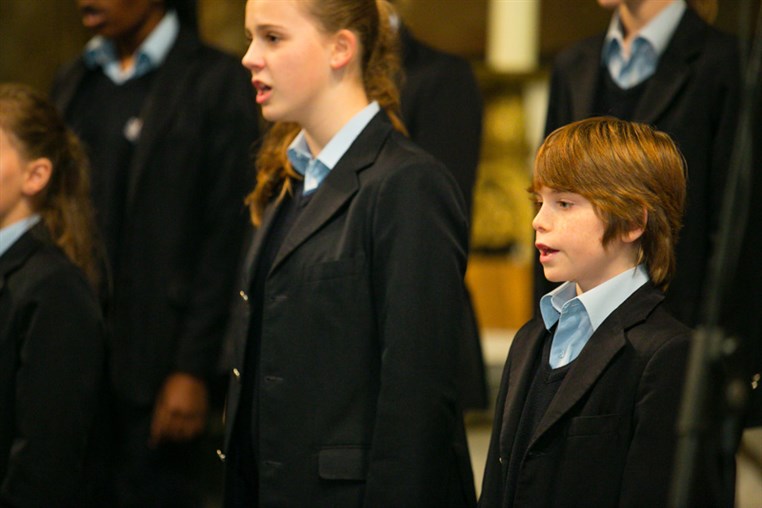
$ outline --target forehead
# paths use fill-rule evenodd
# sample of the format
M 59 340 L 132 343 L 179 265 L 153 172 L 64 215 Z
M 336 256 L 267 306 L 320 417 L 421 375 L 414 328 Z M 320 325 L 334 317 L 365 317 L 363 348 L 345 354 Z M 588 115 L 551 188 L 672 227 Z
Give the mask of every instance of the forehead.
M 16 138 L 11 134 L 7 132 L 4 128 L 0 126 L 0 157 L 2 160 L 7 162 L 12 160 L 17 161 L 21 159 L 21 154 L 18 148 L 18 143 Z
M 291 22 L 303 21 L 306 15 L 306 6 L 307 0 L 249 0 L 246 2 L 245 15 L 245 22 L 248 28 L 253 28 L 264 25 L 287 25 Z
M 540 185 L 531 189 L 530 188 L 530 192 L 538 196 L 543 197 L 549 197 L 549 198 L 561 196 L 571 196 L 578 197 L 582 199 L 586 199 L 583 195 L 571 190 L 561 189 L 556 188 L 544 185 Z

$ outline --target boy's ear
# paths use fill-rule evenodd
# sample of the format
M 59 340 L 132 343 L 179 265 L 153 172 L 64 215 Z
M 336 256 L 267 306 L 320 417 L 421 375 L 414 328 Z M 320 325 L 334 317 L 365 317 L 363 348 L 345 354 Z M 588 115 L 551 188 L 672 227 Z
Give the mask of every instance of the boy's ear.
M 28 162 L 25 169 L 24 180 L 22 187 L 22 193 L 28 197 L 32 197 L 40 193 L 49 183 L 52 175 L 52 162 L 47 158 L 39 158 Z
M 642 236 L 645 231 L 648 219 L 648 213 L 645 207 L 642 211 L 643 215 L 642 221 L 640 225 L 635 227 L 624 233 L 623 237 L 623 241 L 627 243 L 631 243 L 636 241 Z
M 346 29 L 341 29 L 334 36 L 333 46 L 330 61 L 331 69 L 336 70 L 341 69 L 351 62 L 358 50 L 358 42 L 356 34 L 350 30 Z

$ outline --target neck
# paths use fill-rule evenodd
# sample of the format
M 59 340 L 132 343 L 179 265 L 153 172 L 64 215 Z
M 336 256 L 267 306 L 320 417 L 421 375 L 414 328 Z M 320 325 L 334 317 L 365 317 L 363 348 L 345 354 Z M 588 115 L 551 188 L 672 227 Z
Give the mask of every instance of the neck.
M 155 4 L 155 7 L 150 10 L 143 21 L 133 29 L 113 39 L 122 68 L 128 68 L 134 65 L 134 55 L 136 51 L 150 35 L 162 20 L 166 12 L 164 8 L 161 4 Z
M 14 208 L 4 215 L 0 215 L 0 229 L 7 227 L 28 217 L 36 213 L 31 204 L 27 200 L 23 200 Z
M 620 4 L 618 13 L 624 34 L 624 39 L 625 47 L 629 48 L 631 42 L 637 36 L 638 32 L 659 14 L 665 8 L 672 4 L 674 0 L 628 0 Z
M 313 156 L 317 156 L 328 143 L 349 120 L 370 103 L 368 98 L 362 86 L 339 86 L 324 96 L 320 107 L 314 108 L 313 113 L 302 125 L 304 129 L 307 143 Z

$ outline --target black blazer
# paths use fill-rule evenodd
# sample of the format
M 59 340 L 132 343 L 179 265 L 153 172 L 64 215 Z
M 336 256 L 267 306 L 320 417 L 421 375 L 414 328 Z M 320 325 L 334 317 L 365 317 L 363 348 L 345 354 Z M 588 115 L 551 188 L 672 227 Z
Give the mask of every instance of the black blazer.
M 556 395 L 532 436 L 519 473 L 513 506 L 506 497 L 504 482 L 513 442 L 528 390 L 534 375 L 533 365 L 548 334 L 541 319 L 536 317 L 519 330 L 510 349 L 502 377 L 479 507 L 630 507 L 634 508 L 666 506 L 676 444 L 676 426 L 691 332 L 667 313 L 662 305 L 663 295 L 649 283 L 637 291 L 608 317 L 595 332 L 571 366 Z M 711 497 L 705 496 L 690 506 L 718 506 Z
M 93 500 L 88 500 L 92 447 L 94 443 L 95 424 L 105 380 L 105 346 L 101 314 L 94 294 L 82 274 L 51 241 L 44 226 L 39 223 L 16 241 L 0 258 L 0 506 L 82 506 Z
M 482 99 L 479 87 L 469 62 L 462 58 L 435 49 L 416 39 L 403 24 L 400 28 L 401 53 L 404 73 L 400 90 L 401 112 L 411 139 L 447 166 L 455 178 L 464 196 L 470 217 L 473 190 L 476 179 L 481 145 L 482 121 Z
M 462 198 L 448 170 L 393 129 L 383 111 L 371 121 L 314 194 L 284 240 L 265 282 L 257 403 L 259 419 L 259 500 L 261 506 L 328 507 L 380 506 L 442 507 L 475 505 L 475 494 L 462 417 L 456 402 L 455 372 L 458 341 L 469 324 L 463 278 L 466 264 L 467 222 Z M 236 417 L 249 321 L 249 302 L 241 300 L 234 317 L 235 365 L 228 400 L 226 448 Z M 251 273 L 278 207 L 271 203 L 254 238 L 240 283 L 242 294 L 249 290 Z
M 129 183 L 117 264 L 113 268 L 113 306 L 109 320 L 113 329 L 112 378 L 118 394 L 132 403 L 150 405 L 164 378 L 172 371 L 181 371 L 205 378 L 213 374 L 229 308 L 229 296 L 234 283 L 236 266 L 247 216 L 242 203 L 246 191 L 251 185 L 248 150 L 257 133 L 255 102 L 247 74 L 236 59 L 202 44 L 192 32 L 182 28 L 174 45 L 157 73 L 143 105 L 143 126 L 129 170 Z M 84 79 L 90 71 L 79 58 L 57 78 L 52 95 L 69 123 L 73 121 L 67 110 Z M 95 167 L 92 174 L 94 203 L 97 211 L 116 206 L 106 197 L 113 171 Z M 105 237 L 114 234 L 101 228 Z
M 402 116 L 411 139 L 417 144 L 444 164 L 452 173 L 465 198 L 469 220 L 471 216 L 473 194 L 480 154 L 482 125 L 482 106 L 481 93 L 469 62 L 459 57 L 439 51 L 420 42 L 403 25 L 399 28 L 404 75 L 400 89 Z M 477 325 L 473 325 L 474 333 L 461 338 L 458 365 L 458 387 L 460 400 L 464 409 L 486 409 L 488 402 L 485 370 Z M 471 313 L 475 323 L 475 315 L 472 309 Z
M 723 189 L 733 143 L 738 115 L 739 81 L 739 53 L 737 41 L 703 22 L 691 9 L 687 9 L 659 62 L 655 73 L 647 85 L 637 109 L 629 120 L 650 124 L 667 133 L 675 140 L 686 159 L 688 168 L 687 205 L 682 229 L 677 247 L 677 272 L 667 294 L 667 304 L 674 316 L 692 327 L 699 321 L 700 305 L 706 281 L 707 265 L 713 250 L 712 242 L 717 230 Z M 605 33 L 582 41 L 559 54 L 552 72 L 546 134 L 565 124 L 601 113 L 594 111 L 598 80 L 601 70 L 601 52 Z M 543 278 L 541 265 L 535 261 L 535 302 L 554 286 Z

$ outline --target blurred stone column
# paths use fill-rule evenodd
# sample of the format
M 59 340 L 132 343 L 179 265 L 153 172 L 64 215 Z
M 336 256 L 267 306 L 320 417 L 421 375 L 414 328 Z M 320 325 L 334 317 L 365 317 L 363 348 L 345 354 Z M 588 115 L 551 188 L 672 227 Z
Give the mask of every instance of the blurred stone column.
M 489 0 L 487 26 L 487 64 L 494 70 L 499 72 L 520 73 L 531 72 L 536 69 L 538 62 L 540 0 Z
M 531 263 L 533 252 L 533 232 L 531 226 L 533 208 L 526 190 L 530 182 L 531 165 L 539 135 L 544 126 L 545 104 L 541 93 L 538 101 L 538 89 L 542 90 L 546 82 L 544 74 L 538 71 L 539 43 L 540 0 L 489 0 L 486 23 L 487 37 L 485 65 L 480 72 L 485 107 L 482 155 L 475 191 L 471 254 L 468 277 L 480 323 L 487 329 L 486 337 L 491 336 L 490 330 L 515 330 L 531 317 Z M 501 365 L 505 358 L 501 350 L 494 361 Z M 485 360 L 490 363 L 488 344 L 485 344 Z

